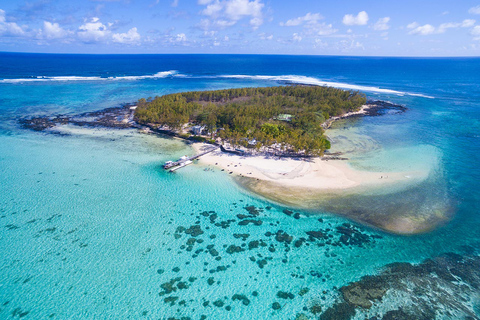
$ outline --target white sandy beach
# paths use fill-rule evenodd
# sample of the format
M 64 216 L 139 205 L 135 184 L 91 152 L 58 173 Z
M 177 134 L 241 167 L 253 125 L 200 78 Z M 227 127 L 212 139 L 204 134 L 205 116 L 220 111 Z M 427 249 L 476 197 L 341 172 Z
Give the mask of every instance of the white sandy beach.
M 305 160 L 269 158 L 258 156 L 241 156 L 222 152 L 219 150 L 200 157 L 199 164 L 209 167 L 220 168 L 233 177 L 243 187 L 269 199 L 292 207 L 336 213 L 390 232 L 401 234 L 413 234 L 424 233 L 446 222 L 452 214 L 452 208 L 442 202 L 425 204 L 425 199 L 418 201 L 412 193 L 400 195 L 402 191 L 408 190 L 426 181 L 429 176 L 430 171 L 378 172 L 354 170 L 345 160 L 322 160 L 318 158 Z M 198 152 L 208 145 L 198 143 L 193 145 Z
M 425 179 L 429 173 L 419 171 L 413 172 L 369 172 L 356 170 L 349 166 L 347 162 L 342 160 L 322 160 L 318 158 L 302 160 L 296 160 L 288 158 L 268 158 L 260 156 L 241 156 L 222 152 L 219 150 L 203 156 L 200 160 L 200 164 L 216 166 L 223 169 L 233 175 L 258 179 L 289 188 L 305 188 L 315 192 L 343 190 L 358 188 L 375 188 L 405 182 L 417 182 Z M 198 143 L 192 146 L 199 152 L 206 145 Z

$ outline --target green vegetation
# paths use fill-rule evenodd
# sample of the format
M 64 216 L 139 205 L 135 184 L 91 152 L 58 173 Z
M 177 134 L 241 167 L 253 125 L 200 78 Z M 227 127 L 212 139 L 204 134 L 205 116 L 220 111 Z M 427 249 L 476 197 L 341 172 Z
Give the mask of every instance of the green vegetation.
M 331 117 L 358 110 L 366 101 L 365 94 L 326 87 L 302 86 L 281 86 L 264 88 L 248 88 L 180 93 L 157 97 L 149 103 L 144 99 L 139 100 L 135 114 L 135 118 L 138 123 L 165 128 L 180 133 L 185 124 L 204 126 L 210 138 L 221 138 L 223 143 L 227 142 L 236 147 L 240 146 L 267 151 L 272 150 L 284 152 L 301 153 L 309 155 L 321 155 L 325 150 L 330 148 L 330 143 L 323 134 L 322 124 Z

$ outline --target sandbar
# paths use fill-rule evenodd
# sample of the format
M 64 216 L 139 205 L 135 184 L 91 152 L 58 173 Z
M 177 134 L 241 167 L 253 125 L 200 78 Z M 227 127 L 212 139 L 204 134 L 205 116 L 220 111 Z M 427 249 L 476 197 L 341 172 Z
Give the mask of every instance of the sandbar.
M 356 170 L 346 160 L 324 160 L 317 158 L 296 159 L 262 156 L 244 156 L 226 153 L 219 150 L 200 157 L 199 164 L 209 167 L 216 167 L 228 174 L 242 187 L 261 196 L 287 206 L 316 212 L 326 212 L 345 216 L 355 221 L 393 233 L 408 235 L 428 232 L 449 221 L 454 212 L 449 203 L 445 202 L 443 194 L 434 195 L 431 199 L 425 199 L 422 192 L 426 187 L 430 178 L 430 171 L 378 172 Z M 200 142 L 192 145 L 197 152 L 209 146 Z

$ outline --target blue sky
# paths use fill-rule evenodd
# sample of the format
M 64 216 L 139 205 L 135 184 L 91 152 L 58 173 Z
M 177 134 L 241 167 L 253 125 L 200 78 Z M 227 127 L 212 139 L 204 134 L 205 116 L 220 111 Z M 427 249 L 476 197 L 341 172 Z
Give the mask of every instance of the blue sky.
M 84 0 L 80 1 L 64 0 L 0 0 L 0 51 L 62 53 L 210 53 L 332 55 L 385 56 L 480 56 L 480 0 L 472 1 L 430 0 L 378 1 L 340 0 L 336 1 L 310 0 L 132 0 Z

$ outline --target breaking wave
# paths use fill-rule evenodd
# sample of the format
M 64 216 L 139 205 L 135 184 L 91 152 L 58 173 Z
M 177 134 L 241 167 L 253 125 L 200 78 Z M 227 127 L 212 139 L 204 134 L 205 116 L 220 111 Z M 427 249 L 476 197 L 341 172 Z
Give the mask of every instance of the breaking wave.
M 176 75 L 178 71 L 174 70 L 170 70 L 156 73 L 152 75 L 132 76 L 105 77 L 91 76 L 87 77 L 83 76 L 56 76 L 50 77 L 46 76 L 42 76 L 30 78 L 10 79 L 1 79 L 0 83 L 16 83 L 33 82 L 62 81 L 104 81 L 133 80 L 151 79 L 164 78 Z
M 400 91 L 370 86 L 357 85 L 345 83 L 325 81 L 313 77 L 292 75 L 269 76 L 265 75 L 222 75 L 221 78 L 245 79 L 260 80 L 283 81 L 283 82 L 303 84 L 309 85 L 326 86 L 344 89 L 388 94 L 405 95 L 415 96 L 433 99 L 434 97 L 426 95 L 415 93 L 404 92 Z

